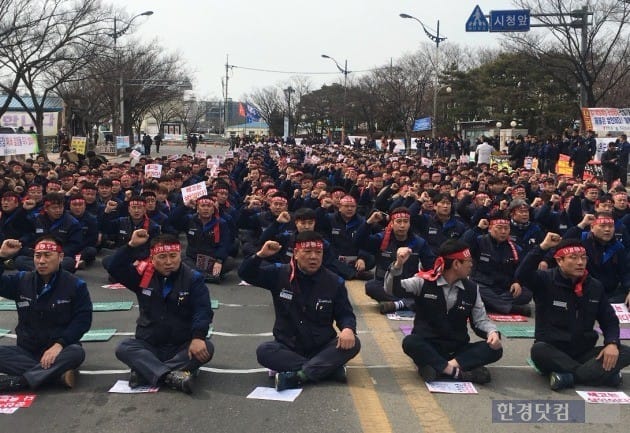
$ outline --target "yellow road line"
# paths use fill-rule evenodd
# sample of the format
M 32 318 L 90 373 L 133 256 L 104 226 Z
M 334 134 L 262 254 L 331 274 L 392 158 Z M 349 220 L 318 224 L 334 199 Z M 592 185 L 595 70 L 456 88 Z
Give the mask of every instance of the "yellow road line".
M 348 376 L 349 380 L 349 387 L 361 426 L 364 433 L 392 433 L 392 428 L 378 395 L 368 369 L 364 368 L 352 369 Z M 353 359 L 352 365 L 364 365 L 363 360 L 360 354 Z
M 392 368 L 392 372 L 410 407 L 417 417 L 424 433 L 454 433 L 455 430 L 448 417 L 435 399 L 427 389 L 417 374 L 415 366 L 409 357 L 402 351 L 400 337 L 393 331 L 391 332 L 373 332 L 372 334 L 386 361 L 390 365 L 401 365 L 406 367 L 400 368 Z M 346 284 L 350 298 L 355 308 L 359 310 L 362 318 L 368 328 L 373 331 L 389 325 L 383 322 L 387 319 L 377 312 L 375 307 L 365 305 L 364 282 L 360 281 L 348 281 Z

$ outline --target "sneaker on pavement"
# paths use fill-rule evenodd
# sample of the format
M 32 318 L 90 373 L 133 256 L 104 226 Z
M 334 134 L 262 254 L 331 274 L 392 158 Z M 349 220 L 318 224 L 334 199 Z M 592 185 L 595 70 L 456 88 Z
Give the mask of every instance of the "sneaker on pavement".
M 391 301 L 382 301 L 384 302 L 379 302 L 379 310 L 381 314 L 385 314 L 397 312 L 397 308 L 395 303 Z
M 476 367 L 469 371 L 461 371 L 461 380 L 466 381 L 472 382 L 478 384 L 485 384 L 491 381 L 491 376 L 489 371 L 486 367 L 480 366 L 482 367 Z
M 340 383 L 347 383 L 347 371 L 346 366 L 342 365 L 336 369 L 330 374 L 329 379 Z
M 552 372 L 550 375 L 550 388 L 555 391 L 561 390 L 567 388 L 573 387 L 574 383 L 574 377 L 572 373 L 564 373 Z
M 177 371 L 172 371 L 167 374 L 164 380 L 165 384 L 172 389 L 176 390 L 181 391 L 187 394 L 192 394 L 192 377 L 189 371 Z
M 148 386 L 149 382 L 136 371 L 132 369 L 130 372 L 128 380 L 128 384 L 130 388 L 134 389 L 143 386 Z
M 290 372 L 282 372 L 276 373 L 275 378 L 275 387 L 277 391 L 281 391 L 287 389 L 300 388 L 301 382 L 297 372 Z
M 431 366 L 430 365 L 426 365 L 419 368 L 418 371 L 419 374 L 425 382 L 431 382 L 436 380 L 438 375 L 436 370 Z
M 77 370 L 71 369 L 63 373 L 60 377 L 60 382 L 62 386 L 68 389 L 73 389 L 76 384 L 76 379 L 78 372 Z
M 28 386 L 25 382 L 22 376 L 14 376 L 4 375 L 0 377 L 0 392 L 11 392 L 20 391 L 28 388 Z

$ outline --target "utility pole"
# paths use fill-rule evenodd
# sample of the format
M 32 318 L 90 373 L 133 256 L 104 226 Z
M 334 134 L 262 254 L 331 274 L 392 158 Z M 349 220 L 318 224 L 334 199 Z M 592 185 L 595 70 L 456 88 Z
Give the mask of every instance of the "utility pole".
M 223 127 L 224 137 L 228 136 L 227 130 L 228 124 L 228 93 L 229 71 L 229 58 L 226 54 L 225 74 L 224 99 Z

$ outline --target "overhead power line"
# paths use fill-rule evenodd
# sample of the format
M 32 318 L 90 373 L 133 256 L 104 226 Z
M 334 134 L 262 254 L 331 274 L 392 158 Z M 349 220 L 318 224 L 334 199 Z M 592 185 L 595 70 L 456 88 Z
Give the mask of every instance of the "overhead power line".
M 316 72 L 294 71 L 287 71 L 266 69 L 260 68 L 256 68 L 234 65 L 229 65 L 230 67 L 259 72 L 274 73 L 301 75 L 338 75 L 340 71 L 328 72 Z M 353 70 L 348 73 L 356 73 L 369 72 L 385 68 L 389 68 L 386 66 L 369 69 L 361 70 Z

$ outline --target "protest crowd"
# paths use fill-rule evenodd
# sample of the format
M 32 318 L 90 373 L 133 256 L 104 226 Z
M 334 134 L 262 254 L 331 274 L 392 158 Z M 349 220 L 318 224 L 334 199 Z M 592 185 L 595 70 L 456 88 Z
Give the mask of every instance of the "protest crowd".
M 602 173 L 588 173 L 587 164 L 596 155 L 591 136 L 575 133 L 558 140 L 537 141 L 535 137 L 517 137 L 502 158 L 484 137 L 470 150 L 453 139 L 418 145 L 419 150 L 395 151 L 394 146 L 377 147 L 360 141 L 350 145 L 268 140 L 239 143 L 222 158 L 188 155 L 139 156 L 123 162 L 110 162 L 91 153 L 85 160 L 55 164 L 44 157 L 0 162 L 0 258 L 0 296 L 15 300 L 18 308 L 17 347 L 1 346 L 0 361 L 0 390 L 18 391 L 54 381 L 73 387 L 74 373 L 86 355 L 78 341 L 91 325 L 91 300 L 81 274 L 102 263 L 114 283 L 119 283 L 136 293 L 140 308 L 135 337 L 122 341 L 115 355 L 131 369 L 130 387 L 162 384 L 190 394 L 197 369 L 212 359 L 215 348 L 207 336 L 213 318 L 208 287 L 221 284 L 227 273 L 237 273 L 245 283 L 271 291 L 275 311 L 274 340 L 260 345 L 255 355 L 259 363 L 275 372 L 278 391 L 328 379 L 345 381 L 345 364 L 360 351 L 355 318 L 345 286 L 347 280 L 365 280 L 365 291 L 381 314 L 416 312 L 412 334 L 404 338 L 403 347 L 427 382 L 441 377 L 483 383 L 491 381 L 487 365 L 502 358 L 501 335 L 486 313 L 536 317 L 536 334 L 530 357 L 556 390 L 579 384 L 618 387 L 623 383 L 621 369 L 630 363 L 630 349 L 620 342 L 620 327 L 611 304 L 630 304 L 630 214 L 626 185 L 629 145 L 625 136 L 611 138 L 612 144 L 601 158 Z M 561 154 L 568 155 L 571 174 L 558 174 L 555 167 Z M 467 320 L 481 340 L 470 343 Z M 594 323 L 599 323 L 604 341 L 599 345 Z

